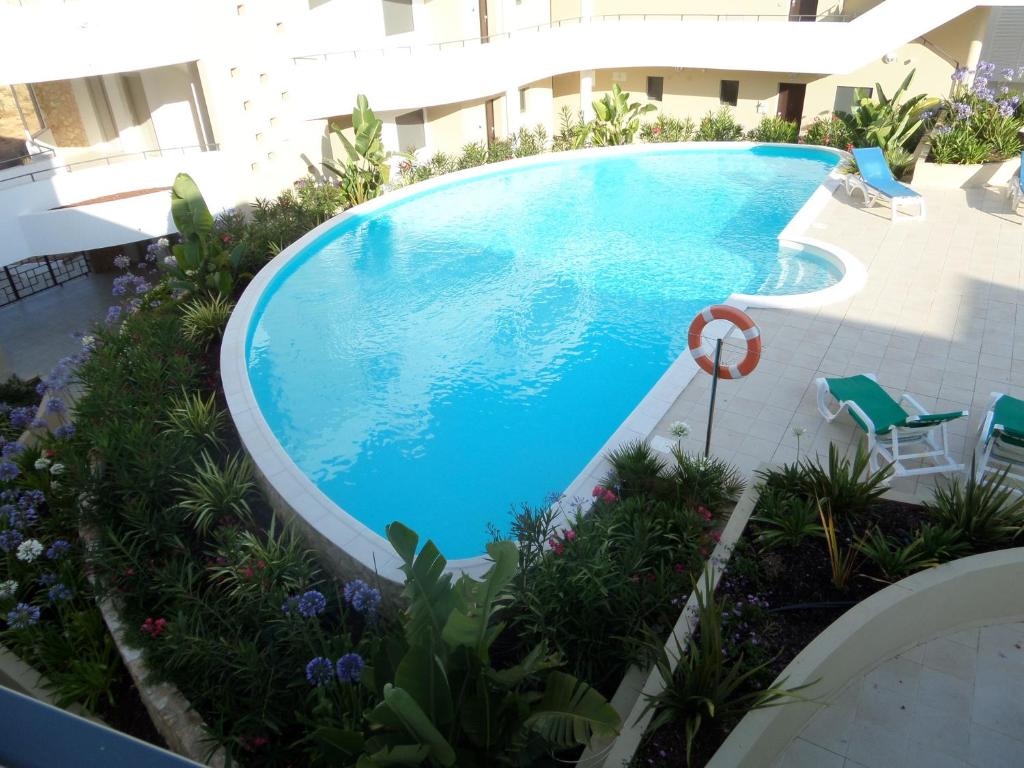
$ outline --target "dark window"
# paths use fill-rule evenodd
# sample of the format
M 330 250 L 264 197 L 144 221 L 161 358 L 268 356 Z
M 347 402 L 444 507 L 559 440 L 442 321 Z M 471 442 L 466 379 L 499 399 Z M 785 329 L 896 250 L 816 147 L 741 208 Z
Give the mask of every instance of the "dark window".
M 647 98 L 652 101 L 662 101 L 663 97 L 664 83 L 664 78 L 649 76 L 647 79 Z
M 855 106 L 857 105 L 856 92 L 860 91 L 862 96 L 870 98 L 874 92 L 872 87 L 859 88 L 846 86 L 837 86 L 833 110 L 835 112 L 852 113 Z
M 414 30 L 412 0 L 383 0 L 383 10 L 385 35 L 392 35 L 410 32 Z
M 724 105 L 736 106 L 738 102 L 739 81 L 735 80 L 722 80 L 720 86 L 720 103 Z

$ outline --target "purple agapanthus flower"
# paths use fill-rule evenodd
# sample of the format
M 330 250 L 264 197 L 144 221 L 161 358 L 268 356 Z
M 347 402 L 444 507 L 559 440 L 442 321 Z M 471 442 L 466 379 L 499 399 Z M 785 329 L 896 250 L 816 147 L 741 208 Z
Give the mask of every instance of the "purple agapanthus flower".
M 971 105 L 964 102 L 956 102 L 952 104 L 955 111 L 957 119 L 968 119 L 974 114 Z
M 56 574 L 52 572 L 44 572 L 37 580 L 38 584 L 42 586 L 47 587 L 57 583 L 58 578 Z
M 0 481 L 10 481 L 19 476 L 21 472 L 19 467 L 11 461 L 0 461 Z
M 327 601 L 323 594 L 316 590 L 309 590 L 299 597 L 296 602 L 296 609 L 299 614 L 306 618 L 312 618 L 320 614 L 325 610 Z
M 935 128 L 937 134 L 942 135 L 946 135 L 950 134 L 953 130 L 951 126 L 945 125 L 940 125 Z
M 130 261 L 129 257 L 123 254 L 120 254 L 113 259 L 113 264 L 120 269 L 127 269 L 130 265 Z
M 11 409 L 8 416 L 11 426 L 17 429 L 24 429 L 28 427 L 34 415 L 35 409 L 29 405 Z
M 24 603 L 18 603 L 13 610 L 9 611 L 6 616 L 6 621 L 11 629 L 25 629 L 38 623 L 40 615 L 40 608 Z
M 1001 69 L 1001 73 L 1002 79 L 1006 80 L 1011 81 L 1015 78 L 1015 69 L 1011 67 Z
M 67 423 L 56 428 L 52 433 L 55 438 L 62 440 L 74 436 L 76 429 L 74 423 Z
M 51 560 L 58 560 L 70 551 L 71 547 L 70 543 L 63 539 L 56 539 L 53 543 L 47 550 L 46 557 Z
M 372 587 L 363 580 L 356 579 L 346 584 L 343 592 L 345 601 L 355 610 L 360 613 L 371 614 L 376 613 L 381 601 L 381 595 L 380 591 Z
M 66 412 L 66 406 L 62 399 L 51 397 L 47 403 L 47 410 L 49 413 L 60 414 Z
M 952 73 L 951 79 L 955 82 L 962 83 L 967 79 L 969 72 L 966 67 L 959 67 Z
M 0 532 L 0 550 L 7 552 L 15 551 L 20 544 L 24 541 L 24 537 L 22 533 L 14 528 L 11 528 Z
M 313 686 L 318 687 L 329 684 L 334 678 L 335 675 L 334 666 L 330 660 L 319 656 L 312 659 L 306 666 L 306 678 Z
M 977 68 L 978 74 L 989 78 L 995 71 L 997 66 L 993 63 L 984 61 L 979 61 Z
M 362 657 L 355 653 L 349 653 L 342 656 L 338 661 L 336 665 L 336 673 L 339 680 L 343 682 L 354 683 L 359 682 L 365 663 Z
M 998 107 L 1000 116 L 1004 118 L 1009 118 L 1013 117 L 1015 110 L 1014 106 L 1007 100 L 999 101 Z
M 105 320 L 108 325 L 112 325 L 118 322 L 122 313 L 121 307 L 117 305 L 113 305 L 108 308 Z
M 67 586 L 61 583 L 55 583 L 48 591 L 48 597 L 51 602 L 56 602 L 72 599 L 72 592 Z

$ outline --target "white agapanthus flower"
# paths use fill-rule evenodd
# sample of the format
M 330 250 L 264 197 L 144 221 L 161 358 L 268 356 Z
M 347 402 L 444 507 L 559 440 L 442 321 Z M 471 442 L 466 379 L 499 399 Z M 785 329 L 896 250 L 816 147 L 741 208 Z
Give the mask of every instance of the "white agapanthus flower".
M 18 588 L 18 582 L 14 580 L 7 580 L 0 583 L 0 599 L 8 599 L 14 597 Z
M 50 468 L 50 474 L 54 476 L 58 476 L 64 474 L 66 468 L 63 463 L 54 463 Z
M 792 434 L 797 438 L 801 437 L 805 434 L 807 430 L 803 427 L 796 426 L 792 428 Z
M 27 563 L 34 562 L 43 552 L 43 545 L 36 539 L 27 539 L 20 544 L 17 549 L 16 554 L 17 559 Z
M 686 422 L 680 421 L 675 421 L 670 424 L 669 429 L 672 435 L 678 438 L 685 438 L 690 432 L 690 427 Z
M 51 465 L 51 461 L 49 459 L 41 457 L 35 461 L 34 466 L 35 469 L 40 471 L 48 469 Z
M 82 346 L 86 348 L 90 348 L 94 346 L 96 341 L 95 337 L 91 335 L 84 335 L 81 340 Z

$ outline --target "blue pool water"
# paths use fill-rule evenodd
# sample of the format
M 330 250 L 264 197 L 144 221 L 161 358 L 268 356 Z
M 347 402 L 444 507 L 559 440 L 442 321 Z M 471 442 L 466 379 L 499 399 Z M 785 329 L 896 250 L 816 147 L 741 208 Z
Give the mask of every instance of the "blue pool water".
M 437 543 L 450 559 L 482 553 L 488 521 L 505 528 L 511 505 L 541 503 L 550 493 L 563 491 L 685 347 L 687 326 L 698 309 L 734 293 L 801 293 L 832 285 L 840 276 L 827 262 L 779 248 L 776 237 L 837 162 L 835 155 L 812 149 L 764 148 L 753 150 L 660 151 L 603 158 L 565 158 L 442 186 L 339 224 L 297 255 L 265 290 L 252 320 L 247 347 L 249 377 L 263 415 L 283 448 L 328 497 L 376 532 L 398 518 Z

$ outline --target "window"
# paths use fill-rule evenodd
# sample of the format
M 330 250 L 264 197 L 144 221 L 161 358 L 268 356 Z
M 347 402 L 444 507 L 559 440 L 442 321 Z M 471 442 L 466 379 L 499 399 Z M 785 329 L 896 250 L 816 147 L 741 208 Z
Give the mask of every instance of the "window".
M 520 113 L 525 113 L 527 110 L 527 88 L 519 88 L 519 109 Z
M 833 110 L 835 112 L 851 113 L 856 105 L 856 91 L 861 91 L 862 95 L 870 98 L 873 93 L 873 88 L 869 87 L 863 88 L 859 88 L 847 86 L 840 86 L 836 88 L 836 93 Z
M 738 102 L 739 81 L 735 80 L 722 80 L 720 84 L 720 103 L 723 105 L 736 106 Z
M 662 101 L 663 97 L 664 83 L 664 78 L 649 76 L 647 79 L 647 98 L 652 101 Z
M 412 112 L 397 116 L 396 121 L 399 151 L 413 151 L 425 147 L 424 113 L 422 109 Z
M 383 0 L 383 12 L 385 35 L 393 35 L 406 33 L 414 30 L 412 0 Z
M 23 126 L 34 138 L 46 129 L 46 122 L 38 103 L 34 88 L 29 84 L 10 85 L 16 108 L 20 114 Z

